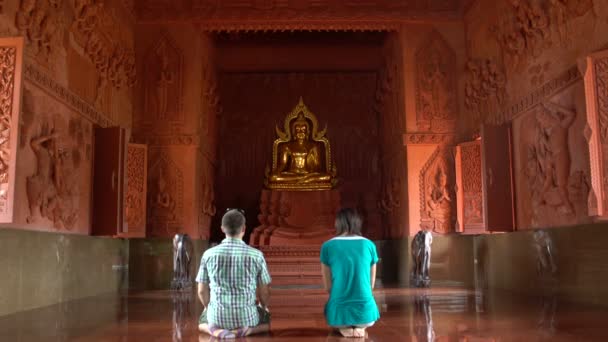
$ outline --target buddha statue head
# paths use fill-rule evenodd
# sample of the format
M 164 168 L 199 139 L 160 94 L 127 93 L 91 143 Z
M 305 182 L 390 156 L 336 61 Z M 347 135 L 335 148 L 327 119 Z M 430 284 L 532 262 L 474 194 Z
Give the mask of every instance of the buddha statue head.
M 273 159 L 272 167 L 267 167 L 265 185 L 271 189 L 306 190 L 314 190 L 331 189 L 336 183 L 336 170 L 331 161 L 331 154 L 329 142 L 325 135 L 326 129 L 319 132 L 317 128 L 318 122 L 315 116 L 308 109 L 300 98 L 299 103 L 290 114 L 285 117 L 283 130 L 275 128 L 278 136 L 273 145 Z

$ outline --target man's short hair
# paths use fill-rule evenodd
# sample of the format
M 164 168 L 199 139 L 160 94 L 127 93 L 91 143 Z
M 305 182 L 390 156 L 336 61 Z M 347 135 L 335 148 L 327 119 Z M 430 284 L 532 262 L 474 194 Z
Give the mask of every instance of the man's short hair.
M 233 236 L 237 235 L 241 232 L 241 228 L 244 227 L 246 221 L 244 214 L 237 209 L 230 209 L 223 215 L 221 225 L 224 229 L 225 233 L 229 236 Z

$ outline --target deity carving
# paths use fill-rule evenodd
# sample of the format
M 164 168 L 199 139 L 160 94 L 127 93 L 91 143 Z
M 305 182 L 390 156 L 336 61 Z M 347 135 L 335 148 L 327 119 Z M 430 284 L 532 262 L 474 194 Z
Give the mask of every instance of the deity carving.
M 421 228 L 443 234 L 452 232 L 454 229 L 454 208 L 455 204 L 453 165 L 453 159 L 449 149 L 445 146 L 440 146 L 429 159 L 421 171 L 421 195 L 423 203 L 421 203 Z
M 187 234 L 176 234 L 173 239 L 173 278 L 171 284 L 171 290 L 180 290 L 189 289 L 192 285 L 192 281 L 190 278 L 190 266 L 193 255 L 193 247 L 191 239 Z
M 543 101 L 535 117 L 535 141 L 527 147 L 527 157 L 525 173 L 531 193 L 532 201 L 532 225 L 537 226 L 545 224 L 558 216 L 565 220 L 573 220 L 576 216 L 578 211 L 575 204 L 586 198 L 588 187 L 586 176 L 582 171 L 571 172 L 571 158 L 569 148 L 569 129 L 576 117 L 576 112 L 554 103 Z
M 166 155 L 161 154 L 153 165 L 149 168 L 148 187 L 148 213 L 149 217 L 147 221 L 148 229 L 154 235 L 175 234 L 181 221 L 181 217 L 183 189 L 183 181 L 181 172 L 173 162 Z
M 435 132 L 447 132 L 453 130 L 455 125 L 457 102 L 456 95 L 456 85 L 454 76 L 456 59 L 453 51 L 440 35 L 434 31 L 423 47 L 416 53 L 417 67 L 417 84 L 416 88 L 417 104 L 417 123 L 419 130 Z
M 536 230 L 533 234 L 533 244 L 536 254 L 536 269 L 538 275 L 554 275 L 557 270 L 555 259 L 555 254 L 554 249 L 553 242 L 551 238 L 547 232 L 542 230 Z
M 313 113 L 309 111 L 301 99 L 299 103 L 290 114 L 286 115 L 283 132 L 276 126 L 276 131 L 279 138 L 274 141 L 273 148 L 273 161 L 272 168 L 267 168 L 265 184 L 269 189 L 309 190 L 322 189 L 331 189 L 337 182 L 335 165 L 332 165 L 330 145 L 328 140 L 325 136 L 326 128 L 321 131 L 317 130 L 317 120 Z
M 147 79 L 146 83 L 145 104 L 147 112 L 155 114 L 156 119 L 163 121 L 167 120 L 172 121 L 178 121 L 181 119 L 179 116 L 181 108 L 181 89 L 182 85 L 181 76 L 181 53 L 165 35 L 156 45 L 148 55 L 145 66 Z
M 38 137 L 30 139 L 30 146 L 36 158 L 36 168 L 35 173 L 26 179 L 26 188 L 30 212 L 27 218 L 27 223 L 34 223 L 39 215 L 53 222 L 56 228 L 73 229 L 78 219 L 78 201 L 79 197 L 77 172 L 78 166 L 73 162 L 79 160 L 74 156 L 78 151 L 70 147 L 66 140 L 69 138 L 61 134 L 48 123 L 42 123 Z
M 412 268 L 410 279 L 412 285 L 416 287 L 428 287 L 430 284 L 430 278 L 429 274 L 431 254 L 431 246 L 433 238 L 431 232 L 426 230 L 420 230 L 414 237 L 411 244 Z
M 500 70 L 494 61 L 485 59 L 480 60 L 469 60 L 467 64 L 465 90 L 465 106 L 477 119 L 482 121 L 487 120 L 481 115 L 493 115 L 498 112 L 504 101 L 506 81 L 504 72 Z

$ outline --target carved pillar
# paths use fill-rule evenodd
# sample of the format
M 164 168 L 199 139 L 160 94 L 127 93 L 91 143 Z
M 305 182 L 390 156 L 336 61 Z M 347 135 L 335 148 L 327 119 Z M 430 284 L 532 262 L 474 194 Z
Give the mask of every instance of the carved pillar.
M 457 231 L 465 233 L 476 233 L 481 232 L 485 229 L 483 211 L 483 198 L 481 162 L 481 140 L 470 141 L 456 145 L 456 158 L 455 158 L 457 193 Z
M 21 92 L 21 84 L 23 60 L 23 38 L 1 38 L 0 43 L 0 94 L 3 94 L 0 98 L 0 223 L 13 223 L 13 218 L 15 191 L 15 182 L 16 154 L 17 150 Z
M 608 218 L 608 180 L 606 177 L 608 174 L 608 49 L 594 54 L 587 57 L 584 75 L 585 90 L 587 113 L 587 126 L 585 130 L 585 135 L 589 144 L 589 148 L 591 179 L 591 190 L 589 194 L 588 201 L 589 215 L 604 218 Z

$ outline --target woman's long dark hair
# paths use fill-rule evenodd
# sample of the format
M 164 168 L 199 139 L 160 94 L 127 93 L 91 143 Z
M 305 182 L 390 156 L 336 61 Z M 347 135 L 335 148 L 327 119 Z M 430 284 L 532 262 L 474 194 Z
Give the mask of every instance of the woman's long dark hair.
M 362 221 L 356 210 L 349 208 L 343 208 L 337 213 L 335 221 L 336 234 L 339 235 L 347 234 L 348 235 L 361 235 L 361 231 Z

